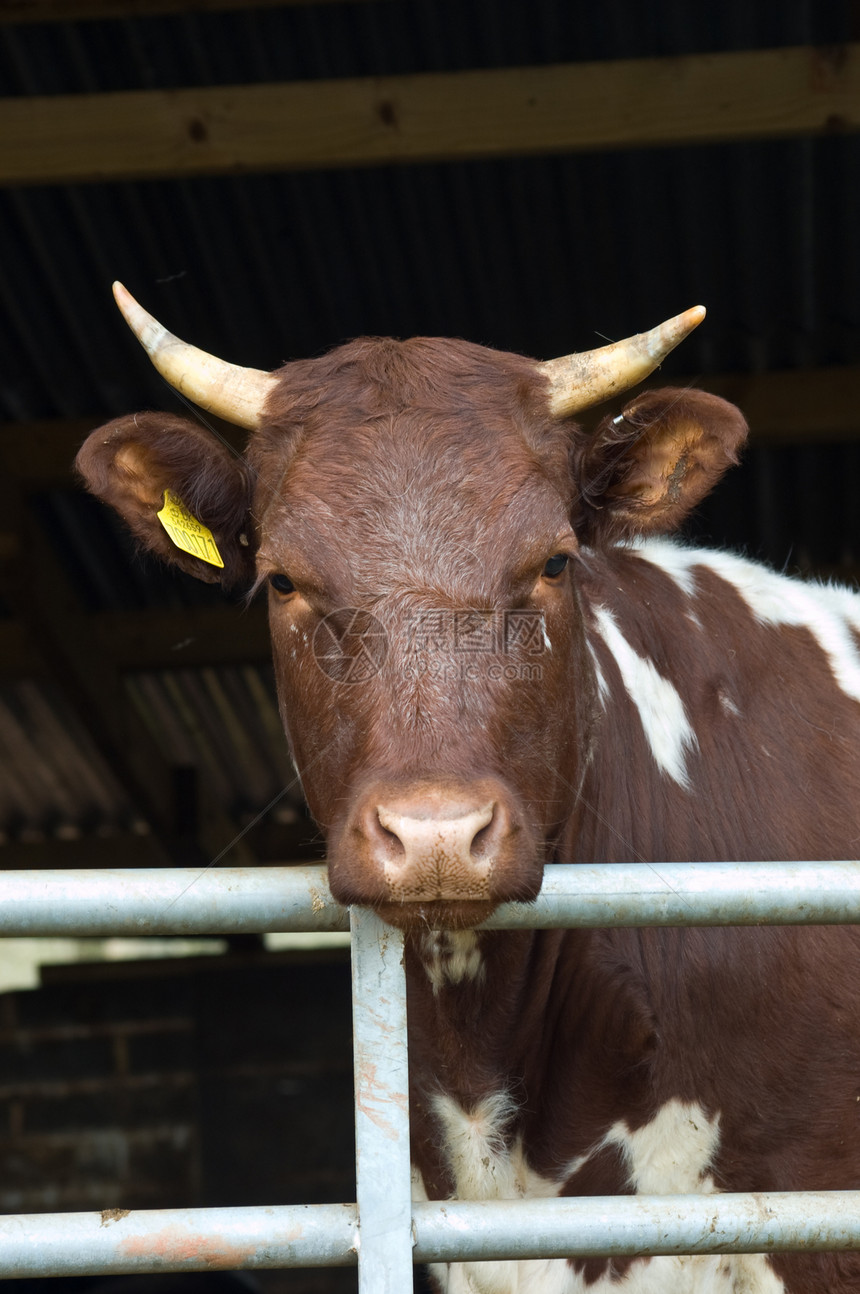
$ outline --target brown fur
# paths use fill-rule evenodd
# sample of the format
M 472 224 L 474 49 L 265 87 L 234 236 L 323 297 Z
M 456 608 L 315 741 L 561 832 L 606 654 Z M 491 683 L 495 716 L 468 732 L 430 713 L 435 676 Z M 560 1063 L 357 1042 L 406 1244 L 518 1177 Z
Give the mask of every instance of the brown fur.
M 332 889 L 342 901 L 373 904 L 408 931 L 413 1149 L 431 1198 L 453 1188 L 431 1098 L 442 1089 L 468 1110 L 489 1093 L 508 1092 L 518 1108 L 505 1136 L 521 1135 L 530 1167 L 555 1178 L 619 1119 L 638 1129 L 672 1098 L 697 1102 L 721 1120 L 722 1139 L 714 1176 L 722 1189 L 860 1188 L 860 938 L 854 929 L 584 931 L 481 934 L 482 975 L 438 987 L 427 976 L 426 928 L 472 925 L 502 900 L 533 896 L 547 861 L 683 860 L 852 857 L 860 834 L 860 706 L 840 691 L 808 630 L 760 625 L 732 587 L 705 568 L 697 573 L 694 624 L 689 599 L 666 573 L 616 540 L 675 527 L 735 457 L 745 429 L 737 410 L 704 392 L 668 390 L 639 395 L 592 436 L 548 416 L 544 381 L 531 361 L 460 343 L 421 339 L 404 343 L 363 339 L 318 360 L 287 365 L 243 467 L 186 421 L 146 414 L 97 431 L 78 461 L 91 489 L 120 510 L 143 543 L 207 579 L 213 575 L 172 549 L 152 517 L 164 488 L 174 488 L 229 549 L 229 577 L 250 576 L 248 553 L 257 549 L 257 582 L 288 576 L 296 593 L 269 592 L 273 647 L 284 721 L 311 809 L 327 834 Z M 478 785 L 497 802 L 497 840 L 486 898 L 395 902 L 366 823 L 385 796 L 466 797 Z M 597 636 L 592 643 L 612 700 L 602 705 L 588 644 L 596 605 L 611 611 L 628 643 L 678 689 L 696 734 L 688 792 L 658 770 L 614 659 Z M 449 636 L 415 649 L 416 615 L 449 625 L 465 607 L 485 624 L 516 609 L 540 616 L 551 646 L 537 658 L 519 641 L 468 660 Z M 333 681 L 314 659 L 314 635 L 323 619 L 345 607 L 376 617 L 388 637 L 378 671 L 355 686 L 345 681 L 360 649 L 341 614 L 344 674 Z M 790 1294 L 859 1294 L 860 1257 L 807 1255 L 776 1260 Z M 567 1193 L 602 1194 L 628 1190 L 616 1152 L 596 1154 L 561 1187 Z M 566 571 L 548 579 L 543 566 L 558 551 L 571 557 Z M 588 1282 L 607 1272 L 607 1263 L 580 1264 Z M 252 545 L 241 552 L 238 537 L 247 524 Z

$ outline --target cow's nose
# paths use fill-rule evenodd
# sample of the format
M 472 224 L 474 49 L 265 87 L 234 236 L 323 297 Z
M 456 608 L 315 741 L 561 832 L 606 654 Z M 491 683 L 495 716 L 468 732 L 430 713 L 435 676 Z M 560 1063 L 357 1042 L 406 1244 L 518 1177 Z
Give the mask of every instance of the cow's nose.
M 471 777 L 420 777 L 415 779 L 374 777 L 357 790 L 346 813 L 330 834 L 329 877 L 332 894 L 340 903 L 375 907 L 386 920 L 406 928 L 438 922 L 438 928 L 457 928 L 482 922 L 499 902 L 534 900 L 541 886 L 544 857 L 520 799 L 500 776 L 487 774 Z
M 474 805 L 433 806 L 425 812 L 419 803 L 398 803 L 396 799 L 367 806 L 364 827 L 368 843 L 381 866 L 390 897 L 395 901 L 478 900 L 487 898 L 498 843 L 505 833 L 503 809 L 493 799 Z

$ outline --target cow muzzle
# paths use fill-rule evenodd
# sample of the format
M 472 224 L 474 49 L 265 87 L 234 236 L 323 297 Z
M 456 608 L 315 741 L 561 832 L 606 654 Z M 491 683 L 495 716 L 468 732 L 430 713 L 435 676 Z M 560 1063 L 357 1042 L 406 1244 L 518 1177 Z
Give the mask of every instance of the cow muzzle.
M 400 804 L 396 800 L 371 807 L 367 823 L 368 836 L 375 836 L 374 848 L 381 863 L 390 898 L 396 901 L 483 899 L 489 897 L 489 884 L 492 871 L 494 838 L 503 834 L 498 805 L 492 800 L 474 807 L 448 803 L 425 816 L 420 805 Z
M 467 782 L 375 783 L 361 793 L 330 857 L 332 890 L 342 902 L 367 903 L 398 924 L 425 923 L 448 925 L 474 924 L 503 899 L 533 897 L 540 885 L 540 866 L 535 864 L 535 840 L 511 792 L 498 779 L 487 777 Z

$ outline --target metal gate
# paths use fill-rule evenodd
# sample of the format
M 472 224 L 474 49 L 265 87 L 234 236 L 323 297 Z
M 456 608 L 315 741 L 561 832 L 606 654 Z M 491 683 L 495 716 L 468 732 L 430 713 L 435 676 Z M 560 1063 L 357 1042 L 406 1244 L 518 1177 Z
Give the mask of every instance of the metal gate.
M 527 1258 L 860 1249 L 860 1191 L 620 1197 L 479 1202 L 411 1203 L 410 1192 L 405 984 L 402 936 L 365 909 L 343 910 L 331 898 L 323 865 L 294 868 L 0 873 L 0 935 L 182 935 L 351 930 L 354 1040 L 357 1201 L 343 1204 L 21 1215 L 0 1218 L 0 1277 L 358 1265 L 361 1294 L 401 1294 L 412 1288 L 412 1263 Z M 860 923 L 860 862 L 807 864 L 648 864 L 549 867 L 540 897 L 534 905 L 503 905 L 486 925 L 491 928 Z

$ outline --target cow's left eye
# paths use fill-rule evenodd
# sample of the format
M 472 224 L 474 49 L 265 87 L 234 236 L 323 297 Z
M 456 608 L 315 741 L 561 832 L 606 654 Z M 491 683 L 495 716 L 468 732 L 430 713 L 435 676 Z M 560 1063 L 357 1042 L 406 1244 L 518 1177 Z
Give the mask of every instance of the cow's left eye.
M 543 575 L 551 578 L 560 575 L 568 563 L 569 559 L 568 555 L 560 553 L 552 556 L 547 562 L 543 570 Z

